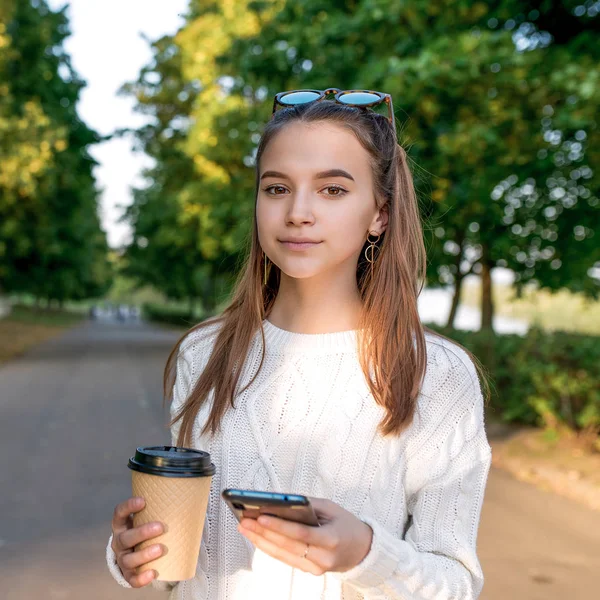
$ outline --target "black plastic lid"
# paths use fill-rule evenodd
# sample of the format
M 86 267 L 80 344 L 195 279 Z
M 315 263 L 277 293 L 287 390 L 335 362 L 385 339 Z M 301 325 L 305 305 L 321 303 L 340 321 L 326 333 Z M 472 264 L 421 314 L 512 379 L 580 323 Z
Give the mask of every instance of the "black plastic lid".
M 215 467 L 210 461 L 210 455 L 206 452 L 188 448 L 169 446 L 153 446 L 151 447 L 137 447 L 134 457 L 129 458 L 128 465 L 130 469 L 149 474 L 170 477 L 193 477 L 212 476 L 215 472 Z

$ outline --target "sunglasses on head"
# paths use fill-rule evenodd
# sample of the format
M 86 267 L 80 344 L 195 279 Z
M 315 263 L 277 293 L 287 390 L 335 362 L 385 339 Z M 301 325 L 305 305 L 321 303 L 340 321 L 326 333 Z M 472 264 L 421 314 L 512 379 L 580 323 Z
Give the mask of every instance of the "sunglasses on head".
M 327 98 L 328 95 L 334 94 L 333 100 L 337 103 L 360 108 L 370 108 L 382 104 L 386 104 L 388 108 L 388 119 L 395 131 L 395 122 L 391 95 L 386 93 L 369 90 L 341 90 L 337 88 L 329 88 L 325 90 L 317 90 L 307 89 L 286 91 L 277 93 L 274 98 L 272 118 L 276 111 L 278 106 L 285 107 L 289 107 L 319 101 Z

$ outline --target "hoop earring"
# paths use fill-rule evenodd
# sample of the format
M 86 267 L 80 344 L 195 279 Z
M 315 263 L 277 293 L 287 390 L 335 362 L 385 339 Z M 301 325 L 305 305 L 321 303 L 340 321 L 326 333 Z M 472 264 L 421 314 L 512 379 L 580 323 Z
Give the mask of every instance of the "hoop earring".
M 381 236 L 380 234 L 373 234 L 369 231 L 367 236 L 367 240 L 370 244 L 365 250 L 365 256 L 366 260 L 370 263 L 371 267 L 371 281 L 373 278 L 373 266 L 376 260 L 379 253 L 379 248 L 375 245 L 379 240 Z M 370 235 L 377 236 L 377 237 L 374 241 L 370 240 Z M 374 252 L 377 247 L 377 253 Z

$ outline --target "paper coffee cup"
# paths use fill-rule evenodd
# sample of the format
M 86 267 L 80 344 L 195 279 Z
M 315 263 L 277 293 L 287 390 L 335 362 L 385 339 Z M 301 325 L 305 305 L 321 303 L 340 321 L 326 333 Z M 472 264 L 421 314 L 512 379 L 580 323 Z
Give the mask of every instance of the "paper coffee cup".
M 136 551 L 155 544 L 162 544 L 166 549 L 166 554 L 138 568 L 138 574 L 154 568 L 158 574 L 157 579 L 163 581 L 182 581 L 195 576 L 209 496 L 211 480 L 215 470 L 208 453 L 193 449 L 170 446 L 153 446 L 149 447 L 138 447 L 134 457 L 130 458 L 128 466 L 132 471 L 132 495 L 145 498 L 145 508 L 133 516 L 134 527 L 150 522 L 158 521 L 164 523 L 165 533 L 135 546 Z

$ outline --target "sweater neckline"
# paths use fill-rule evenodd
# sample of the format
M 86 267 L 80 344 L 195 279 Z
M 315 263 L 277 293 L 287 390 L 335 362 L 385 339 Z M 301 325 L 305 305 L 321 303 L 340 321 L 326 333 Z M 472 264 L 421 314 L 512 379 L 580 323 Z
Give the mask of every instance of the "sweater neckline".
M 309 334 L 293 332 L 279 328 L 268 320 L 266 318 L 263 322 L 263 326 L 267 351 L 271 350 L 282 351 L 280 350 L 293 351 L 312 351 L 327 350 L 332 351 L 347 350 L 356 350 L 357 346 L 357 336 L 358 330 L 351 330 L 327 333 Z

